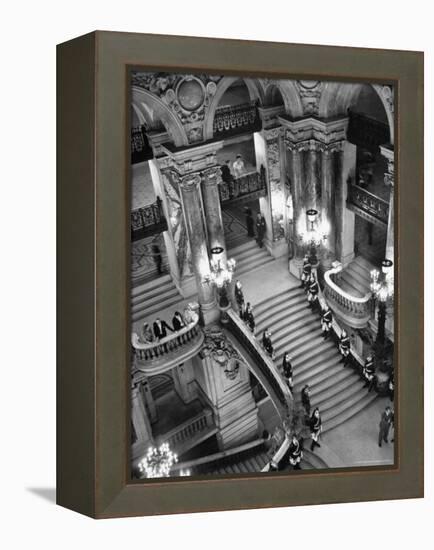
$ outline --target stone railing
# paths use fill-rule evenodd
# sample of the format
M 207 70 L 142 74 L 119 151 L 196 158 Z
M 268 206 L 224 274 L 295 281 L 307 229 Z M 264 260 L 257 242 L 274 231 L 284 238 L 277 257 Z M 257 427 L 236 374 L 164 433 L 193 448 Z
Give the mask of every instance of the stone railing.
M 372 309 L 371 292 L 362 297 L 355 297 L 343 290 L 334 280 L 336 275 L 342 271 L 342 264 L 335 262 L 332 268 L 324 273 L 324 297 L 332 309 L 337 310 L 337 313 L 341 316 L 343 321 L 347 322 L 351 327 L 360 328 L 366 326 L 370 318 Z
M 187 420 L 166 433 L 156 436 L 155 441 L 157 446 L 167 442 L 172 449 L 179 454 L 183 451 L 185 452 L 185 447 L 201 434 L 207 432 L 215 427 L 214 424 L 212 411 L 209 409 L 205 409 L 192 418 Z
M 228 322 L 227 327 L 250 356 L 252 360 L 246 362 L 249 368 L 261 384 L 274 404 L 282 420 L 286 420 L 293 398 L 292 394 L 288 386 L 271 359 L 237 314 L 230 308 L 227 313 L 228 317 Z
M 389 208 L 389 203 L 383 199 L 369 192 L 356 184 L 349 184 L 348 189 L 347 206 L 351 209 L 363 215 L 364 214 L 372 221 L 387 225 L 388 224 Z
M 164 338 L 151 343 L 142 343 L 137 333 L 133 332 L 131 336 L 131 340 L 134 357 L 134 365 L 136 369 L 150 376 L 164 372 L 183 362 L 197 353 L 200 349 L 204 339 L 204 335 L 198 324 L 199 318 L 197 314 L 193 313 L 194 320 L 185 327 L 177 332 L 170 334 Z
M 265 169 L 262 167 L 260 171 L 254 171 L 248 172 L 237 178 L 234 178 L 231 183 L 221 181 L 219 188 L 221 203 L 232 201 L 239 199 L 251 198 L 251 199 L 266 195 L 267 191 Z
M 224 135 L 236 134 L 250 130 L 258 130 L 261 124 L 256 104 L 255 102 L 246 103 L 232 106 L 224 106 L 217 109 L 214 116 L 213 127 L 214 137 L 218 137 Z
M 163 212 L 161 199 L 157 196 L 157 200 L 153 203 L 132 211 L 131 214 L 131 239 L 135 241 L 167 230 L 167 222 Z

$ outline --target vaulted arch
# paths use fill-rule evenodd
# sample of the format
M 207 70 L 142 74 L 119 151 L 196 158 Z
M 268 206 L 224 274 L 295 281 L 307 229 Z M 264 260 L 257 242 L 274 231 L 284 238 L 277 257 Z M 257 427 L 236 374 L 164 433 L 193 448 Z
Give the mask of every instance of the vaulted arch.
M 132 104 L 138 116 L 147 122 L 151 128 L 154 125 L 156 120 L 160 120 L 171 137 L 174 143 L 178 147 L 188 145 L 188 139 L 184 128 L 180 120 L 170 108 L 159 98 L 146 90 L 137 86 L 132 86 Z
M 270 93 L 273 87 L 276 87 L 280 92 L 284 101 L 285 113 L 294 118 L 303 116 L 303 106 L 294 80 L 283 80 L 277 79 L 269 82 L 266 88 L 266 95 Z

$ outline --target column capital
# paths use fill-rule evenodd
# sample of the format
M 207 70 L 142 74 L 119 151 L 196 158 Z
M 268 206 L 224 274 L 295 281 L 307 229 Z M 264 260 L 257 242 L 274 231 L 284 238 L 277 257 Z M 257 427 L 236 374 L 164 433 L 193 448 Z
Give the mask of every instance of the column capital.
M 192 192 L 198 189 L 199 186 L 201 181 L 201 177 L 199 173 L 192 173 L 180 178 L 180 180 L 179 184 L 182 190 L 189 192 Z
M 220 183 L 221 181 L 221 169 L 218 165 L 213 167 L 209 168 L 202 171 L 203 181 L 204 185 L 216 185 Z
M 265 139 L 269 141 L 279 138 L 282 132 L 282 128 L 280 125 L 279 127 L 271 128 L 263 130 Z

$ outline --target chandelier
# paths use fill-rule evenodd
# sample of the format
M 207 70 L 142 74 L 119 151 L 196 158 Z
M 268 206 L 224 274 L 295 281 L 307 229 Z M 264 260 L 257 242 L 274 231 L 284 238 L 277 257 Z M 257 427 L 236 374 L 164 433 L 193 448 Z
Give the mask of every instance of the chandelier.
M 150 447 L 145 457 L 138 464 L 139 471 L 148 478 L 154 478 L 169 477 L 172 466 L 178 461 L 177 455 L 171 451 L 168 443 L 163 443 L 159 448 L 155 447 Z
M 393 261 L 384 258 L 381 265 L 381 273 L 375 269 L 370 272 L 371 278 L 370 288 L 375 298 L 379 300 L 381 303 L 385 303 L 389 299 L 393 298 L 394 290 Z
M 225 266 L 223 265 L 222 256 L 224 249 L 221 247 L 212 247 L 211 252 L 212 256 L 210 262 L 210 272 L 204 276 L 204 281 L 206 284 L 213 285 L 220 289 L 224 288 L 231 282 L 235 268 L 236 263 L 234 259 L 228 259 Z
M 317 253 L 316 249 L 322 245 L 325 245 L 330 230 L 328 222 L 325 220 L 320 223 L 318 219 L 318 210 L 314 209 L 309 209 L 306 213 L 307 221 L 308 223 L 306 229 L 302 228 L 299 228 L 299 238 L 304 245 L 310 247 L 309 256 L 310 254 L 310 260 L 312 264 L 317 264 Z

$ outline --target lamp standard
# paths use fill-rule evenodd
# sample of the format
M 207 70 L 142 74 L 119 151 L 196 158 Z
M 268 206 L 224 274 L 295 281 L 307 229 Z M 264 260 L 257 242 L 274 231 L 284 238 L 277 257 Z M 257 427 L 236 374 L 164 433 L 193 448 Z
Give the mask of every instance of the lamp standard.
M 384 355 L 385 335 L 386 310 L 388 302 L 393 299 L 394 291 L 393 262 L 388 259 L 383 259 L 381 266 L 381 272 L 375 269 L 370 272 L 371 278 L 370 288 L 373 294 L 374 302 L 378 302 L 378 326 L 375 346 L 377 354 L 382 356 Z
M 328 236 L 328 225 L 325 221 L 320 224 L 318 218 L 319 211 L 313 208 L 307 210 L 306 214 L 307 218 L 307 224 L 306 231 L 299 232 L 302 243 L 309 248 L 309 256 L 310 262 L 313 266 L 318 264 L 317 248 L 326 243 Z
M 203 280 L 206 284 L 215 286 L 217 290 L 219 307 L 221 310 L 225 310 L 230 306 L 228 296 L 227 289 L 231 282 L 235 269 L 236 263 L 234 259 L 228 259 L 225 266 L 222 258 L 222 254 L 224 250 L 222 247 L 212 247 L 211 252 L 210 269 L 209 273 L 204 276 Z

